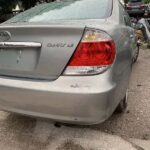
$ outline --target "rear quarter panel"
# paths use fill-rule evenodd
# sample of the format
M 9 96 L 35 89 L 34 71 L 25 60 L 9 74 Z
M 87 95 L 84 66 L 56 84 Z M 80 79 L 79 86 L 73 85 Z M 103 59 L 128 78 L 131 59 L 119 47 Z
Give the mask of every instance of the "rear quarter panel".
M 130 35 L 133 32 L 134 35 L 134 30 L 130 27 L 124 25 L 113 21 L 110 19 L 109 19 L 102 22 L 103 21 L 94 20 L 87 23 L 89 28 L 94 28 L 102 30 L 110 35 L 114 41 L 116 46 L 116 56 L 115 60 L 113 64 L 110 68 L 109 75 L 110 83 L 115 83 L 117 86 L 114 97 L 112 97 L 112 108 L 110 113 L 112 113 L 119 103 L 121 99 L 123 99 L 125 95 L 126 91 L 126 90 L 128 87 L 129 80 L 131 72 L 132 66 L 133 49 L 135 42 L 134 40 L 131 40 Z
M 122 98 L 123 99 L 125 95 L 126 90 L 128 87 L 129 80 L 131 72 L 132 66 L 132 58 L 133 52 L 132 47 L 133 49 L 133 43 L 130 38 L 129 39 L 131 33 L 130 28 L 123 25 L 119 25 L 115 27 L 111 34 L 113 39 L 114 39 L 116 46 L 116 58 L 114 63 L 112 67 L 112 75 L 113 81 L 117 83 L 117 87 L 115 95 L 115 100 L 114 106 L 116 103 L 116 107 Z

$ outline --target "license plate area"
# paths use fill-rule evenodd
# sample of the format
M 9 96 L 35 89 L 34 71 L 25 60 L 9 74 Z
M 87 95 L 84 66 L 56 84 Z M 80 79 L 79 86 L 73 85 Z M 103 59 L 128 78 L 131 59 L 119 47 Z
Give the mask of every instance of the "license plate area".
M 134 8 L 141 8 L 138 6 L 131 6 Z
M 31 48 L 0 48 L 0 74 L 3 73 L 3 69 L 5 71 L 9 71 L 10 74 L 12 70 L 13 74 L 15 71 L 24 72 L 30 72 L 35 70 L 37 66 L 40 54 L 40 52 L 36 47 L 35 49 Z

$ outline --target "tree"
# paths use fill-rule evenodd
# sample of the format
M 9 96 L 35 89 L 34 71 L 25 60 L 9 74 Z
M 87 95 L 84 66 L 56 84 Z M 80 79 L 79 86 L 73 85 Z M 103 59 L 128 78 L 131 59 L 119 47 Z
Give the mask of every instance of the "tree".
M 5 12 L 9 12 L 13 9 L 11 8 L 14 8 L 17 2 L 17 0 L 0 0 L 1 12 L 2 10 L 5 14 Z
M 145 0 L 146 5 L 148 3 L 150 3 L 150 0 Z
M 52 2 L 56 0 L 0 0 L 0 22 L 2 22 L 14 16 L 13 9 L 15 9 L 18 4 L 19 7 L 21 12 L 22 11 L 23 11 L 35 6 L 37 3 Z

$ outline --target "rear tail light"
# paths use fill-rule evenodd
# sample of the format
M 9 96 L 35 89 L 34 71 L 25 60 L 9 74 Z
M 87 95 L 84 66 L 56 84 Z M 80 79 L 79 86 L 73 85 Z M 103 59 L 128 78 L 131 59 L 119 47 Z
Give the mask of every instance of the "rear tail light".
M 128 10 L 131 10 L 133 8 L 131 7 L 127 7 Z
M 101 73 L 105 71 L 109 68 L 109 66 L 113 64 L 115 57 L 115 44 L 111 37 L 105 32 L 103 31 L 91 29 L 86 29 L 83 37 L 81 41 L 71 59 L 67 66 L 66 70 L 64 71 L 64 75 L 92 75 Z
M 140 8 L 143 9 L 145 8 L 145 5 L 140 5 Z
M 127 8 L 128 10 L 132 9 L 132 6 L 128 5 Z
M 132 9 L 132 5 L 130 4 L 128 4 L 127 7 L 127 9 Z

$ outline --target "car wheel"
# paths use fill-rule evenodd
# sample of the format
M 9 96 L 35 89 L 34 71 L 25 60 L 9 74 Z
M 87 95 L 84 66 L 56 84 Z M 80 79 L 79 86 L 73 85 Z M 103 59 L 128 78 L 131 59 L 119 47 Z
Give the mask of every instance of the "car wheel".
M 138 46 L 134 57 L 133 58 L 133 63 L 136 63 L 139 55 L 139 46 Z
M 128 89 L 124 98 L 123 98 L 117 107 L 116 112 L 119 113 L 123 113 L 127 112 L 128 104 Z

